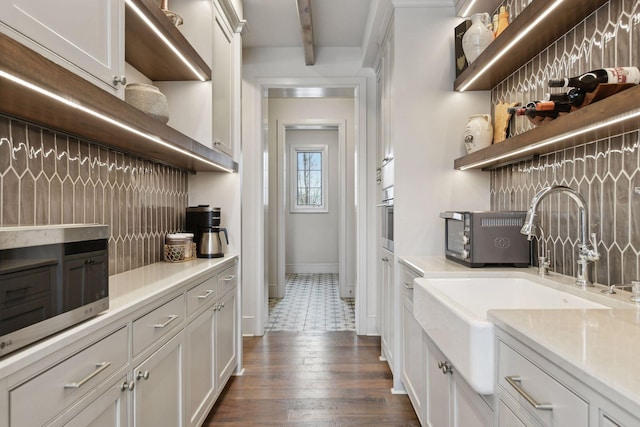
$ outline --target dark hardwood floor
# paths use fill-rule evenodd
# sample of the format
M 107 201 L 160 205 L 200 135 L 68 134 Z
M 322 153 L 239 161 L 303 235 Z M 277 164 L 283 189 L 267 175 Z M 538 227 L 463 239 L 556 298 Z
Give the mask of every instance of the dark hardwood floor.
M 407 395 L 391 395 L 392 379 L 387 363 L 379 361 L 380 349 L 380 338 L 358 336 L 353 332 L 272 332 L 262 337 L 247 337 L 243 338 L 244 352 L 244 376 L 232 377 L 203 426 L 420 426 Z

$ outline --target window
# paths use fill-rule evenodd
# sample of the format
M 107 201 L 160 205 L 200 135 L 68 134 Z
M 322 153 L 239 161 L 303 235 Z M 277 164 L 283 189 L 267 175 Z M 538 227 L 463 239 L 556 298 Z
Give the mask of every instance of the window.
M 327 157 L 328 145 L 321 145 L 304 146 L 300 145 L 291 145 L 290 151 L 291 169 L 290 191 L 291 195 L 290 211 L 293 213 L 312 212 L 328 212 L 327 200 Z

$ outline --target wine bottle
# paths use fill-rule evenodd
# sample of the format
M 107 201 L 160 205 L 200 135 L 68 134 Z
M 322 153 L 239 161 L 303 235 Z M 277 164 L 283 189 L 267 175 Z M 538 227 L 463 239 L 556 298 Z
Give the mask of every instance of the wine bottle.
M 581 106 L 584 102 L 586 93 L 584 90 L 573 88 L 571 90 L 565 93 L 546 93 L 544 100 L 547 101 L 551 101 L 569 104 L 577 108 Z
M 570 112 L 572 108 L 572 105 L 566 102 L 546 101 L 537 101 L 534 107 L 536 111 L 557 111 L 558 113 L 563 112 Z
M 578 76 L 561 79 L 553 79 L 548 82 L 549 87 L 572 87 L 581 89 L 587 92 L 591 92 L 596 89 L 599 84 L 604 83 L 616 83 L 620 84 L 629 83 L 636 84 L 640 83 L 640 70 L 636 67 L 618 67 L 614 68 L 604 68 L 590 71 Z
M 549 118 L 554 119 L 558 117 L 560 113 L 559 111 L 551 110 L 538 110 L 534 107 L 526 106 L 528 107 L 519 107 L 509 108 L 508 112 L 517 116 L 525 116 L 531 119 L 538 118 Z

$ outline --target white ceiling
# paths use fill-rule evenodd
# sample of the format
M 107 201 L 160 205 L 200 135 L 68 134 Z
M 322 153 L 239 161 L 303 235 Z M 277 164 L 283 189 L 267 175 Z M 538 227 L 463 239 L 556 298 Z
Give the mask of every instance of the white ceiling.
M 243 33 L 243 47 L 302 47 L 302 41 L 296 0 L 243 0 L 243 6 L 244 18 L 247 22 L 247 31 Z M 374 1 L 370 0 L 311 0 L 311 6 L 315 43 L 315 47 L 361 47 L 370 8 Z

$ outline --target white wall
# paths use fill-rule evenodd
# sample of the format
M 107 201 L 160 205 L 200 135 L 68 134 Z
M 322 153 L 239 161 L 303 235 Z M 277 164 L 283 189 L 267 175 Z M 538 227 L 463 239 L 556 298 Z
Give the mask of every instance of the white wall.
M 339 149 L 339 134 L 337 129 L 287 129 L 285 133 L 285 152 L 280 154 L 280 159 L 283 153 L 288 161 L 279 163 L 286 168 L 288 172 L 285 184 L 288 207 L 285 211 L 285 273 L 339 273 L 339 216 L 340 210 L 339 189 L 340 179 L 338 159 Z M 317 145 L 317 147 L 327 146 L 326 161 L 327 186 L 326 193 L 327 212 L 292 212 L 290 200 L 292 192 L 296 189 L 292 176 L 296 172 L 291 161 L 292 154 L 291 146 L 302 146 Z M 284 173 L 281 166 L 279 174 Z M 275 109 L 269 109 L 273 114 Z
M 394 81 L 392 90 L 393 106 L 391 110 L 393 126 L 395 179 L 394 191 L 395 217 L 395 255 L 444 255 L 444 224 L 438 213 L 452 209 L 478 210 L 489 209 L 489 175 L 479 171 L 457 171 L 453 169 L 454 160 L 465 154 L 462 137 L 468 115 L 490 112 L 490 94 L 486 92 L 473 92 L 457 93 L 452 90 L 455 73 L 454 62 L 453 30 L 461 19 L 455 17 L 453 7 L 430 8 L 395 8 L 394 17 Z

